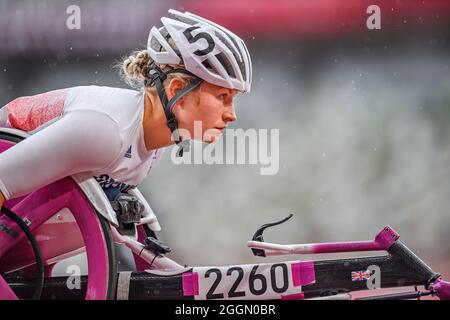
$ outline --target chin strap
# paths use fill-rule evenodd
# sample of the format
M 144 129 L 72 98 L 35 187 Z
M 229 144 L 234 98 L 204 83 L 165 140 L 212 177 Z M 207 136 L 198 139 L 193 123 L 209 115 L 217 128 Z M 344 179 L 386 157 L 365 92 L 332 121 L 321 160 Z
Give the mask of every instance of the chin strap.
M 189 151 L 189 140 L 183 141 L 178 130 L 178 123 L 172 109 L 178 100 L 188 93 L 192 91 L 200 85 L 204 81 L 188 71 L 184 69 L 176 69 L 164 72 L 155 64 L 149 69 L 149 80 L 146 80 L 145 86 L 150 86 L 155 85 L 164 110 L 167 121 L 167 125 L 171 131 L 173 139 L 179 148 L 177 152 L 177 157 L 182 157 L 184 151 Z M 197 77 L 190 82 L 187 86 L 182 89 L 169 101 L 167 98 L 163 83 L 167 79 L 167 75 L 173 73 L 182 73 Z

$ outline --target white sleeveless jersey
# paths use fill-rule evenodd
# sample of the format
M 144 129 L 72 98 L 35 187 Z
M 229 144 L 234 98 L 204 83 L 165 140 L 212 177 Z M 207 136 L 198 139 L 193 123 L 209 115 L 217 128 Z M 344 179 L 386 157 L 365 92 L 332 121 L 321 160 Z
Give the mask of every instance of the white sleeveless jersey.
M 17 98 L 1 109 L 0 116 L 0 125 L 16 128 L 32 134 L 29 138 L 0 154 L 0 188 L 6 199 L 17 197 L 64 177 L 77 173 L 88 172 L 94 176 L 103 188 L 116 187 L 125 192 L 141 183 L 155 165 L 159 162 L 163 149 L 147 151 L 144 140 L 143 122 L 144 106 L 144 94 L 133 90 L 94 86 L 83 86 L 52 91 L 34 96 Z

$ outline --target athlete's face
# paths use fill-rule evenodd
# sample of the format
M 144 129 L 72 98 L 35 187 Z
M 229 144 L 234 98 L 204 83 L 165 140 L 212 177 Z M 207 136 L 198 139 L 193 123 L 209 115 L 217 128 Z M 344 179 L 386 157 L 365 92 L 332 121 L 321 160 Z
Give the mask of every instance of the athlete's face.
M 184 96 L 174 108 L 174 112 L 179 124 L 180 133 L 183 137 L 183 131 L 188 132 L 190 136 L 185 138 L 202 141 L 207 143 L 211 143 L 217 140 L 223 133 L 229 122 L 237 121 L 234 106 L 234 98 L 239 91 L 230 89 L 203 82 L 198 89 Z

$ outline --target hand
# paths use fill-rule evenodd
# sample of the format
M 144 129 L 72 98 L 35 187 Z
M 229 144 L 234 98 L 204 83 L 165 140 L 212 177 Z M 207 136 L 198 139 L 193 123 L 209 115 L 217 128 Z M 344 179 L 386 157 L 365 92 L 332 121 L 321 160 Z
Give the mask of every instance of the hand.
M 116 212 L 118 216 L 118 220 L 123 223 L 136 223 L 140 222 L 141 215 L 144 210 L 144 206 L 139 200 L 136 196 L 125 193 L 120 193 L 115 196 L 114 200 L 110 202 L 113 208 Z
M 3 194 L 0 190 L 0 209 L 2 207 L 5 201 L 5 199 Z

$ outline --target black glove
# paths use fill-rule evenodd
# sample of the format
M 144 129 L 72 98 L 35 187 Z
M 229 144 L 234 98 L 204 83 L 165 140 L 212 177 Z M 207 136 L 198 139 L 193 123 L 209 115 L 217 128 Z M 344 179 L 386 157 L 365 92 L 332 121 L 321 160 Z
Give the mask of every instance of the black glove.
M 144 205 L 139 201 L 137 197 L 126 193 L 120 193 L 115 196 L 113 201 L 111 201 L 112 208 L 114 209 L 117 214 L 118 219 L 120 223 L 127 224 L 136 223 L 140 222 L 142 212 L 144 211 Z

